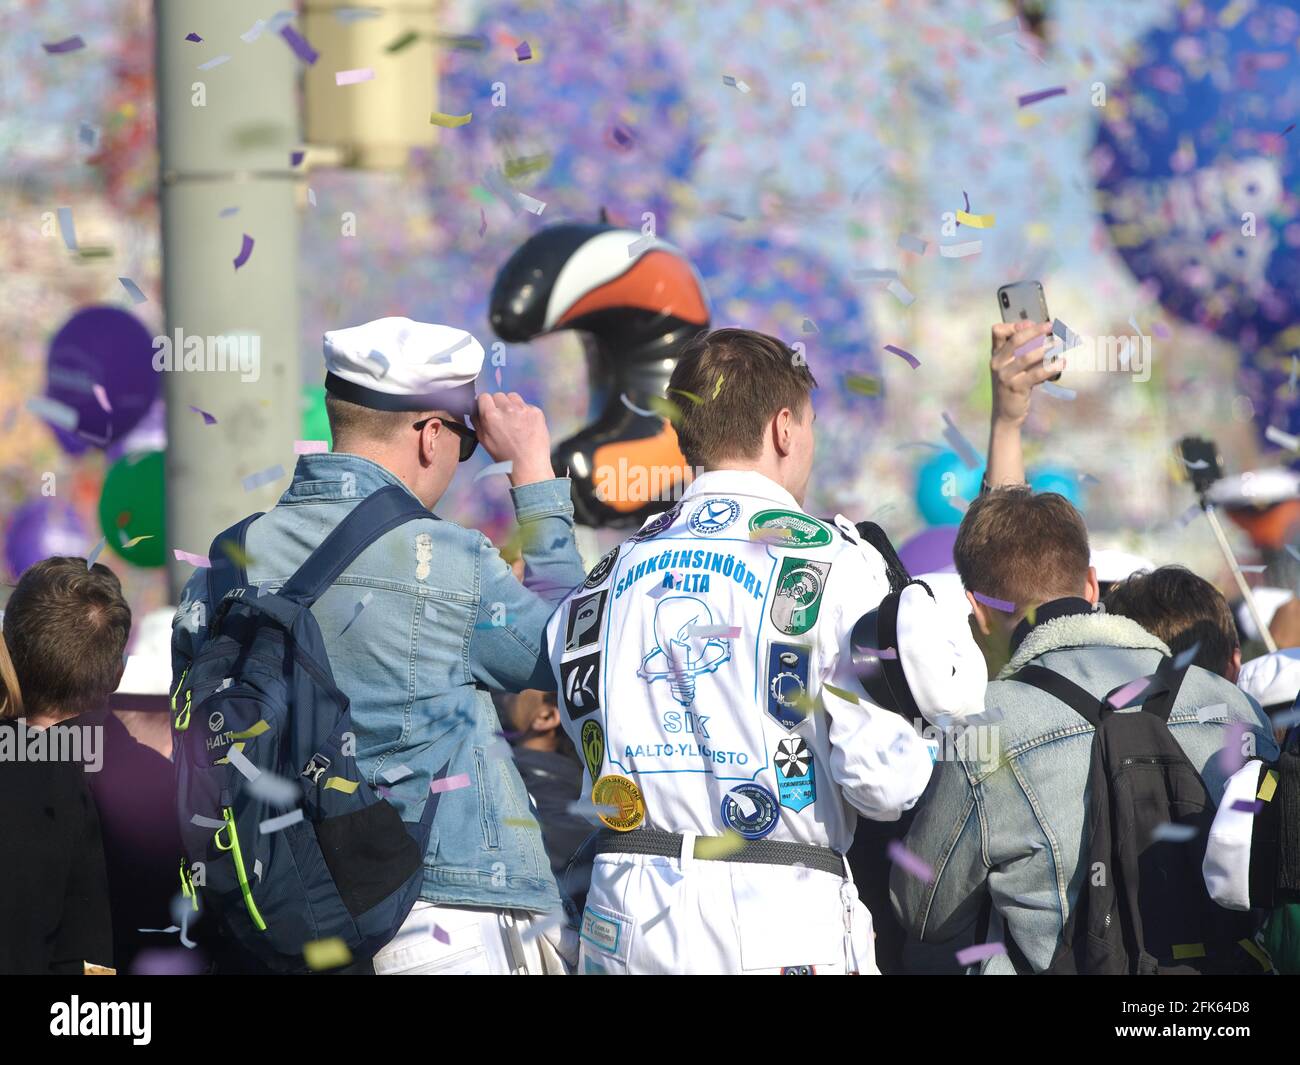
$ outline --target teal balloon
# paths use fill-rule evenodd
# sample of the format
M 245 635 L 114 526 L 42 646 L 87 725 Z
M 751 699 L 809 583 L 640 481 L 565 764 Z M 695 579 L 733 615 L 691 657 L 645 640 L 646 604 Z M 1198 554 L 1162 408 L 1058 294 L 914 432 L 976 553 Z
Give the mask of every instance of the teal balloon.
M 1062 495 L 1077 509 L 1082 511 L 1084 507 L 1078 472 L 1070 467 L 1062 465 L 1044 465 L 1030 470 L 1027 474 L 1029 486 L 1037 493 L 1050 492 Z
M 930 526 L 958 525 L 964 511 L 953 505 L 953 499 L 958 497 L 968 502 L 974 500 L 979 494 L 984 471 L 982 466 L 968 468 L 956 453 L 944 450 L 920 466 L 917 475 L 916 500 L 918 508 Z

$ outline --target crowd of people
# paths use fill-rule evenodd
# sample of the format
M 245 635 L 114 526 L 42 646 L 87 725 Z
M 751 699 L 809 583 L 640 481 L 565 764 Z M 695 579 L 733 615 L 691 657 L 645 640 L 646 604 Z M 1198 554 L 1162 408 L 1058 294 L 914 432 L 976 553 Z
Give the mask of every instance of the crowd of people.
M 110 569 L 78 558 L 50 557 L 23 573 L 4 608 L 0 707 L 0 972 L 120 971 L 566 974 L 1295 971 L 1300 961 L 1300 782 L 1293 706 L 1300 687 L 1300 648 L 1246 659 L 1230 605 L 1212 583 L 1178 565 L 1141 570 L 1101 588 L 1083 516 L 1064 497 L 1027 488 L 1020 439 L 1035 388 L 1055 375 L 1038 323 L 992 327 L 992 425 L 983 488 L 966 506 L 952 556 L 965 596 L 957 606 L 907 570 L 878 526 L 804 510 L 815 450 L 815 376 L 781 340 L 737 328 L 702 333 L 683 350 L 666 394 L 686 464 L 703 470 L 671 505 L 585 570 L 576 545 L 568 478 L 554 475 L 545 415 L 516 394 L 474 394 L 484 351 L 470 335 L 451 328 L 389 318 L 324 336 L 332 452 L 303 455 L 277 507 L 221 535 L 183 592 L 172 633 L 171 758 L 137 739 L 107 706 L 122 677 L 132 614 Z M 508 476 L 519 529 L 517 558 L 433 512 L 458 468 L 481 445 Z

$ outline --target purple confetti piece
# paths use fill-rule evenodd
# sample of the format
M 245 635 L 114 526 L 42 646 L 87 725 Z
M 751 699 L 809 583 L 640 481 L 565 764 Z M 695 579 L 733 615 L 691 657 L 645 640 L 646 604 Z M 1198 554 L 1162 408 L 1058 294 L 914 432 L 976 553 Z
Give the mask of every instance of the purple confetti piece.
M 290 165 L 295 168 L 300 165 L 305 155 L 304 150 L 295 150 L 290 152 Z
M 217 420 L 215 416 L 191 404 L 188 408 L 192 411 L 201 415 L 204 421 L 205 425 L 210 425 L 217 424 Z
M 1225 725 L 1224 736 L 1224 743 L 1218 754 L 1219 764 L 1225 776 L 1230 776 L 1238 771 L 1244 763 L 1245 757 L 1242 751 L 1242 740 L 1248 729 L 1246 724 L 1241 722 L 1233 722 Z
M 1136 696 L 1145 692 L 1152 679 L 1144 676 L 1131 681 L 1122 686 L 1110 694 L 1106 700 L 1113 708 L 1122 709 L 1136 702 Z
M 201 43 L 203 40 L 197 33 L 193 32 L 187 34 L 184 40 L 197 43 Z
M 1256 815 L 1262 811 L 1264 807 L 1264 800 L 1244 800 L 1240 799 L 1234 801 L 1231 805 L 1230 810 Z
M 43 43 L 42 46 L 47 54 L 64 54 L 79 50 L 86 46 L 83 40 L 78 34 L 54 43 Z
M 976 945 L 957 951 L 955 956 L 959 966 L 968 966 L 977 962 L 1006 954 L 1006 949 L 1004 944 L 1000 942 L 992 942 Z
M 280 35 L 299 59 L 307 65 L 313 65 L 320 56 L 310 44 L 294 27 L 286 25 L 280 29 Z
M 1157 337 L 1162 338 L 1168 338 L 1171 334 L 1170 330 L 1162 323 L 1157 322 L 1152 325 L 1153 334 Z
M 430 785 L 430 792 L 434 794 L 445 793 L 466 788 L 472 785 L 468 773 L 464 773 L 432 781 Z
M 242 238 L 242 245 L 240 253 L 234 260 L 234 268 L 237 270 L 245 264 L 251 255 L 254 245 L 254 240 L 249 235 L 245 233 Z
M 319 440 L 296 440 L 294 443 L 294 454 L 299 455 L 325 453 L 330 449 L 327 441 Z
M 480 225 L 478 234 L 481 239 L 484 235 L 487 228 L 487 223 L 485 211 L 481 206 L 480 208 L 481 223 Z
M 901 842 L 895 840 L 890 842 L 887 848 L 887 853 L 890 860 L 911 876 L 926 883 L 934 883 L 934 874 L 932 868 L 923 860 L 908 850 Z
M 519 44 L 516 48 L 517 61 L 524 62 L 531 60 L 533 55 L 529 42 L 525 41 Z
M 104 388 L 101 384 L 96 383 L 92 385 L 92 393 L 97 402 L 106 413 L 112 413 L 112 408 L 106 392 Z
M 1014 358 L 1019 358 L 1036 350 L 1040 347 L 1047 343 L 1048 334 L 1043 334 L 1029 341 L 1014 349 L 1013 354 Z
M 118 277 L 119 282 L 124 288 L 135 304 L 139 304 L 147 301 L 147 297 L 143 293 L 135 282 L 129 278 L 125 277 Z
M 973 596 L 978 602 L 997 610 L 1008 613 L 1016 613 L 1016 605 L 1012 602 L 985 595 L 979 592 L 972 592 Z
M 883 349 L 903 359 L 915 370 L 920 366 L 919 360 L 909 352 L 893 345 L 885 345 Z
M 174 549 L 174 556 L 177 561 L 186 561 L 199 568 L 211 568 L 211 561 L 205 556 L 190 553 L 179 549 Z
M 433 938 L 445 945 L 450 945 L 451 941 L 450 935 L 438 925 L 434 923 L 432 931 Z
M 1018 96 L 1018 106 L 1023 108 L 1039 101 L 1060 95 L 1064 95 L 1067 91 L 1063 85 Z

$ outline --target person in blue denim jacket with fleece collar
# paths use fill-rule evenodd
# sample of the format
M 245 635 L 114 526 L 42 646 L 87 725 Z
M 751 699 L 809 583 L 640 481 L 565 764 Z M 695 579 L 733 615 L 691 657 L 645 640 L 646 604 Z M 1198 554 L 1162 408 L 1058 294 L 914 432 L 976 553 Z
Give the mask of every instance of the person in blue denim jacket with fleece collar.
M 421 898 L 398 937 L 375 958 L 375 972 L 453 971 L 560 972 L 561 900 L 525 791 L 488 692 L 555 688 L 543 642 L 547 617 L 584 575 L 574 536 L 570 481 L 553 475 L 545 415 L 513 393 L 474 395 L 484 350 L 472 336 L 458 329 L 391 318 L 325 334 L 327 408 L 335 451 L 300 456 L 290 485 L 274 508 L 250 525 L 246 545 L 250 583 L 275 592 L 362 498 L 389 485 L 402 485 L 431 511 L 479 441 L 495 461 L 513 463 L 508 475 L 528 573 L 522 585 L 485 536 L 434 516 L 401 525 L 370 545 L 313 607 L 339 687 L 350 697 L 358 762 L 370 785 L 385 787 L 406 822 L 417 821 L 430 797 L 431 779 L 468 774 L 470 786 L 441 793 L 425 858 Z M 173 671 L 178 678 L 201 647 L 210 611 L 202 569 L 187 584 L 173 626 Z

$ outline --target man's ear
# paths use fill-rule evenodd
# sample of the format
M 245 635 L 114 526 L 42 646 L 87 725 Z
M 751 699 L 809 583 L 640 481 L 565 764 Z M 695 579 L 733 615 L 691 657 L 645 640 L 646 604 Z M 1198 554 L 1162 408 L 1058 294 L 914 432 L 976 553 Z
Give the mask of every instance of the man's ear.
M 548 698 L 544 700 L 540 709 L 535 716 L 530 726 L 533 732 L 547 732 L 559 729 L 561 722 L 560 714 L 557 703 Z
M 1228 670 L 1225 678 L 1231 683 L 1236 684 L 1241 670 L 1241 648 L 1238 646 L 1234 648 L 1228 664 Z
M 1087 581 L 1084 597 L 1090 604 L 1095 606 L 1100 601 L 1100 590 L 1095 567 L 1090 566 L 1088 570 Z
M 433 464 L 437 446 L 448 433 L 438 418 L 434 417 L 422 427 L 419 436 L 419 461 L 421 466 L 427 468 Z
M 783 457 L 791 453 L 792 424 L 794 420 L 793 414 L 789 408 L 782 408 L 774 417 L 772 425 L 774 446 L 778 454 Z
M 122 662 L 115 675 L 110 688 L 110 694 L 116 691 L 120 684 L 125 671 L 126 663 L 125 653 L 122 658 Z
M 985 636 L 989 636 L 992 631 L 990 622 L 989 609 L 974 596 L 970 591 L 966 591 L 965 595 L 972 609 L 972 626 L 980 633 Z

